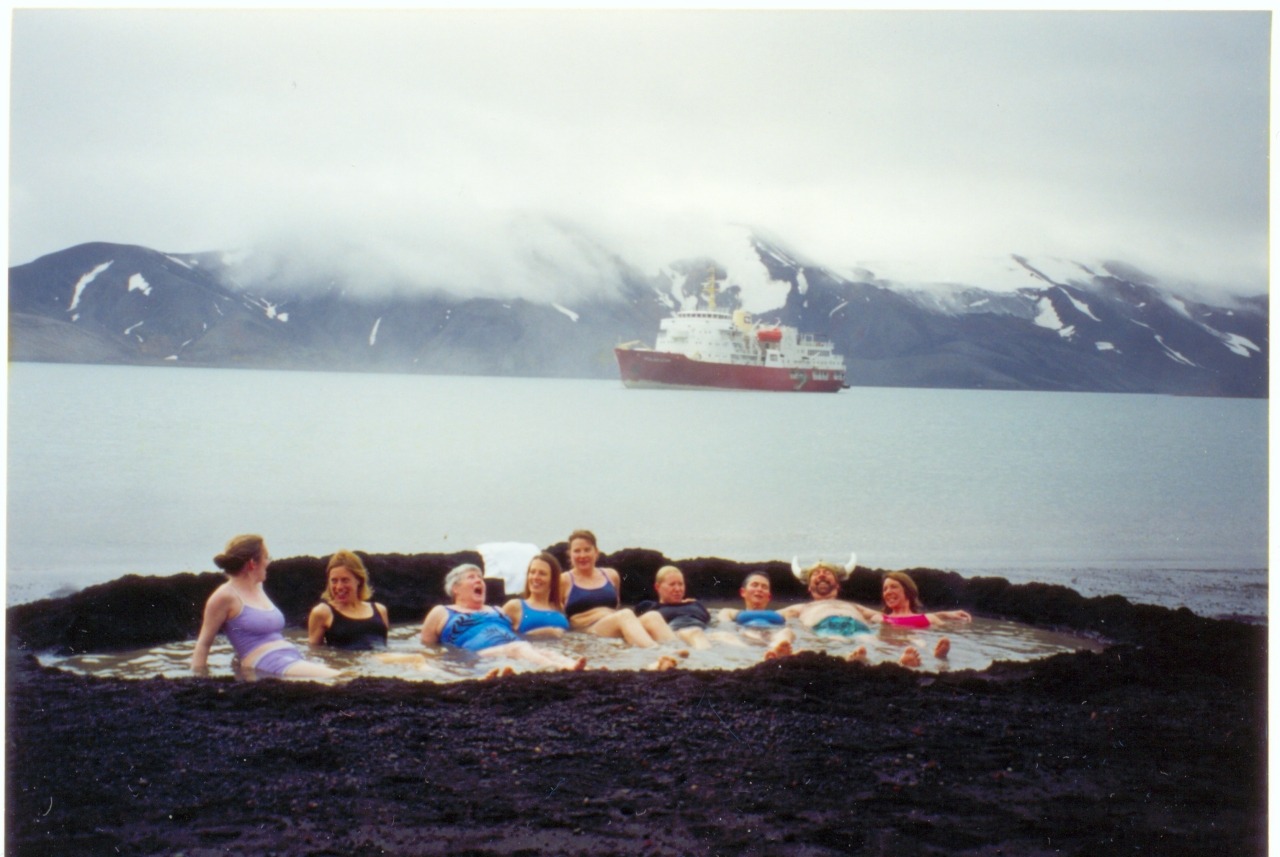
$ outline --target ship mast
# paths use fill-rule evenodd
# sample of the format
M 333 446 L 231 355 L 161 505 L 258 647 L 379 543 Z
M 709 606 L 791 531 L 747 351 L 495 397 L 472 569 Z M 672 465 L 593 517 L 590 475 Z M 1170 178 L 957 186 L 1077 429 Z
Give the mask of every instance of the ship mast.
M 717 309 L 716 300 L 717 290 L 716 270 L 713 265 L 709 272 L 708 277 L 703 290 L 707 297 L 707 301 L 708 309 L 712 311 Z

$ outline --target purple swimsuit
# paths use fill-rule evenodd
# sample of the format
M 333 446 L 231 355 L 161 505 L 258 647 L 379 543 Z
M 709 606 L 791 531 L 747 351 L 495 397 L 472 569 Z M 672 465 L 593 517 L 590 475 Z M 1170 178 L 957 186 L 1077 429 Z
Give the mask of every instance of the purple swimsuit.
M 286 624 L 283 614 L 275 605 L 268 609 L 253 607 L 242 602 L 240 614 L 224 623 L 223 630 L 230 641 L 238 658 L 242 660 L 263 644 L 285 640 L 281 632 Z M 302 655 L 293 646 L 289 645 L 270 650 L 262 655 L 252 669 L 257 674 L 282 676 L 293 663 L 302 660 Z

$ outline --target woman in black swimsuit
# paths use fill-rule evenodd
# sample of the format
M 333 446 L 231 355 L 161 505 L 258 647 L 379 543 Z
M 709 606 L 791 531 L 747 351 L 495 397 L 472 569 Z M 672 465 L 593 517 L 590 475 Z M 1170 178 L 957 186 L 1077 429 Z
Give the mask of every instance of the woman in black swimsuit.
M 562 573 L 561 590 L 565 594 L 565 610 L 572 630 L 584 631 L 604 637 L 621 637 L 630 645 L 648 648 L 676 637 L 661 615 L 655 612 L 639 617 L 630 609 L 620 608 L 621 581 L 617 571 L 609 568 L 597 568 L 596 563 L 599 553 L 594 533 L 579 529 L 569 536 L 569 571 Z
M 368 581 L 368 572 L 359 557 L 350 551 L 340 550 L 331 557 L 327 569 L 327 584 L 321 603 L 312 608 L 308 623 L 309 643 L 314 646 L 323 645 L 347 649 L 363 649 L 380 648 L 386 645 L 389 623 L 387 610 L 384 605 L 370 601 L 372 591 Z

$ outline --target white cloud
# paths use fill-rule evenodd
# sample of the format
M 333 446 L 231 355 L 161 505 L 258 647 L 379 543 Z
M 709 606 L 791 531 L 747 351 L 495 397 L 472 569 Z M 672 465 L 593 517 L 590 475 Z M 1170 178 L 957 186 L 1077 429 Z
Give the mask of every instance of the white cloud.
M 956 258 L 1004 258 L 1010 253 L 1124 261 L 1157 273 L 1262 290 L 1267 282 L 1268 24 L 1267 13 L 1081 13 L 451 10 L 238 12 L 79 10 L 14 12 L 11 112 L 11 250 L 14 263 L 91 239 L 135 243 L 174 252 L 288 243 L 301 246 L 316 267 L 341 235 L 346 263 L 410 271 L 425 263 L 441 276 L 552 291 L 528 265 L 530 252 L 571 260 L 571 288 L 585 287 L 603 260 L 546 226 L 546 217 L 577 224 L 649 272 L 684 256 L 711 255 L 730 223 L 768 228 L 823 265 L 852 267 L 869 259 L 903 259 L 945 271 Z

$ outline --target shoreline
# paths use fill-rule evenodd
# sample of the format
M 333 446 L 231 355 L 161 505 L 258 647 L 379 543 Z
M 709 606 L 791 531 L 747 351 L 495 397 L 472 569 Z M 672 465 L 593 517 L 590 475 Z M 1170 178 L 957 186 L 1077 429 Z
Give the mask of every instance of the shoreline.
M 1263 854 L 1266 848 L 1266 628 L 1108 598 L 1085 598 L 1065 588 L 910 569 L 932 609 L 960 606 L 986 615 L 1103 634 L 1114 643 L 1102 653 L 1081 652 L 981 670 L 923 674 L 884 664 L 868 667 L 813 652 L 732 671 L 529 673 L 495 681 L 437 684 L 361 678 L 340 684 L 200 678 L 135 681 L 79 676 L 39 666 L 31 652 L 58 645 L 106 647 L 189 632 L 189 608 L 220 575 L 121 580 L 61 600 L 9 607 L 7 853 L 225 854 L 262 852 L 292 857 L 335 854 L 759 854 L 763 855 L 1064 853 Z M 390 555 L 369 563 L 381 601 L 419 619 L 428 578 L 460 561 L 457 555 Z M 680 562 L 697 598 L 732 588 L 751 565 L 704 558 Z M 662 554 L 636 549 L 607 558 L 624 576 L 624 602 Z M 273 562 L 277 585 L 296 585 L 314 572 L 315 557 Z M 842 594 L 866 602 L 879 572 L 859 568 Z M 791 572 L 779 563 L 762 563 L 772 576 Z M 280 604 L 293 624 L 297 606 Z

